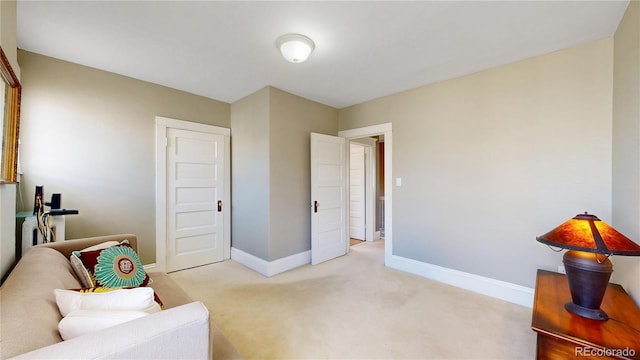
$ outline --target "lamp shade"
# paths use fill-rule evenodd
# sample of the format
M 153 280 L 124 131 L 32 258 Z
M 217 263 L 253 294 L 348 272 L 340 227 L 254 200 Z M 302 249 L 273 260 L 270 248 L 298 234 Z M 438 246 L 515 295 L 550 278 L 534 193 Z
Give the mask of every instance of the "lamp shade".
M 305 62 L 315 47 L 314 42 L 309 38 L 303 35 L 297 34 L 287 34 L 279 37 L 276 42 L 277 47 L 279 48 L 284 58 L 288 61 L 294 63 Z
M 601 254 L 614 255 L 640 256 L 640 246 L 604 222 L 594 215 L 586 213 L 579 214 L 563 223 L 546 234 L 536 237 L 536 241 L 555 247 Z

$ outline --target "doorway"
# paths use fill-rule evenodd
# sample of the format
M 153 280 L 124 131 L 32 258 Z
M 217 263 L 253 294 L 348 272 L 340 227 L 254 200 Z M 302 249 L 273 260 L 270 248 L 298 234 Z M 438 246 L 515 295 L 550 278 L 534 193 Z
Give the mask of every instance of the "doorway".
M 384 142 L 382 149 L 382 163 L 384 168 L 379 178 L 382 184 L 380 184 L 383 190 L 384 200 L 380 206 L 380 211 L 383 211 L 384 217 L 382 218 L 384 222 L 383 226 L 384 228 L 385 264 L 389 263 L 393 254 L 392 207 L 392 190 L 392 152 L 393 148 L 392 137 L 392 123 L 382 124 L 341 131 L 338 136 L 351 140 L 368 137 L 377 136 L 383 136 Z
M 382 136 L 373 136 L 350 140 L 349 179 L 349 233 L 352 245 L 357 244 L 357 240 L 370 242 L 380 239 L 380 219 L 384 214 L 384 210 L 378 206 L 381 192 L 379 179 L 383 179 L 378 172 L 385 167 L 379 161 L 384 158 L 379 156 L 379 141 Z

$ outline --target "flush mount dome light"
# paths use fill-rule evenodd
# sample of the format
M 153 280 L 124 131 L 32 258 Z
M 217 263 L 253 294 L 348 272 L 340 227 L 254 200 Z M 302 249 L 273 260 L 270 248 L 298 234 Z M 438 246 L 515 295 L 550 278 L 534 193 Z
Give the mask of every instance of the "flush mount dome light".
M 293 63 L 297 63 L 304 62 L 315 48 L 314 42 L 309 38 L 303 35 L 297 34 L 287 34 L 279 37 L 276 42 L 277 46 L 286 60 Z

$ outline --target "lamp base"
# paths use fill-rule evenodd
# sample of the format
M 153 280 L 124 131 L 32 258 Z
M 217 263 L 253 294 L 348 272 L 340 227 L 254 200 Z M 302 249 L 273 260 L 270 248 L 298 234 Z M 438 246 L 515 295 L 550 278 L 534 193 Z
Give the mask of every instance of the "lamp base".
M 607 314 L 599 308 L 607 288 L 609 279 L 613 270 L 612 262 L 607 258 L 601 261 L 597 260 L 597 254 L 573 250 L 565 252 L 563 257 L 568 283 L 571 294 L 572 302 L 565 304 L 565 309 L 574 314 L 590 319 L 603 321 L 608 319 Z
M 604 311 L 600 309 L 591 309 L 587 308 L 577 305 L 572 302 L 565 303 L 565 309 L 570 312 L 583 317 L 595 320 L 604 321 L 609 319 L 608 315 Z

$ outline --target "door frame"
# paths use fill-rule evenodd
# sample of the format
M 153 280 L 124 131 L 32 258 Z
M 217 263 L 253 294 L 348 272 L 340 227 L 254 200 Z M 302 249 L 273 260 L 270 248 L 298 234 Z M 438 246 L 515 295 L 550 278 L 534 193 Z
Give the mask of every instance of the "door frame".
M 340 131 L 338 135 L 349 140 L 354 139 L 371 136 L 384 135 L 384 140 L 385 144 L 384 151 L 384 174 L 385 204 L 384 208 L 385 218 L 385 265 L 390 263 L 393 253 L 392 208 L 392 194 L 393 188 L 392 183 L 392 178 L 393 174 L 392 169 L 392 123 L 385 123 L 376 125 Z M 347 201 L 347 212 L 349 205 Z
M 225 201 L 223 208 L 223 259 L 230 259 L 231 204 L 230 157 L 230 129 L 211 125 L 164 117 L 155 116 L 156 142 L 156 170 L 155 174 L 156 192 L 156 258 L 154 271 L 166 272 L 167 221 L 167 183 L 166 179 L 167 173 L 166 163 L 167 159 L 167 148 L 168 144 L 166 134 L 169 128 L 200 132 L 212 133 L 224 136 L 224 177 L 223 194 Z

